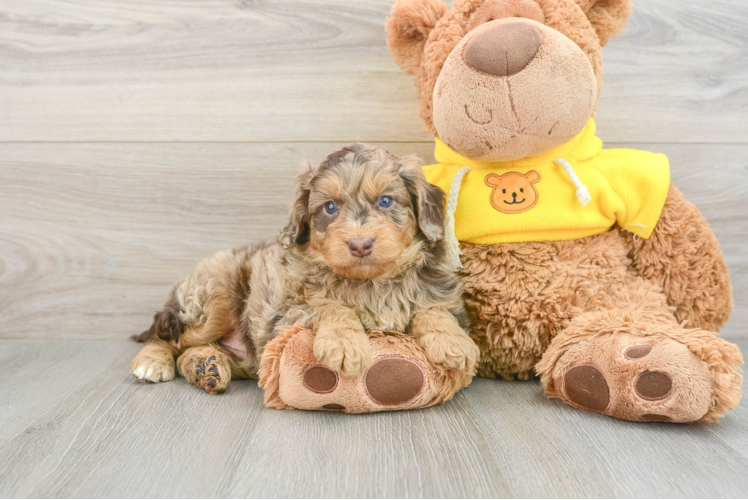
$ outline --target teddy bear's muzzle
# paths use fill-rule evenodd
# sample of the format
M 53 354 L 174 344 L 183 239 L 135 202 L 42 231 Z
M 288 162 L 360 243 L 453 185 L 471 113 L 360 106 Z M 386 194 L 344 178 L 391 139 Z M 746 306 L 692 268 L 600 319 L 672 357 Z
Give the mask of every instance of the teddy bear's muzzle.
M 441 69 L 434 88 L 432 104 L 433 124 L 439 138 L 454 151 L 473 160 L 488 162 L 510 161 L 545 153 L 569 141 L 582 130 L 589 120 L 596 106 L 598 93 L 597 79 L 587 54 L 573 41 L 557 30 L 531 19 L 505 18 L 486 22 L 472 30 L 453 48 Z
M 496 25 L 482 31 L 477 35 L 471 38 L 465 49 L 464 56 L 465 61 L 470 67 L 493 76 L 507 77 L 518 73 L 528 66 L 535 57 L 542 43 L 542 39 L 539 32 L 533 26 L 523 22 L 518 21 L 506 23 L 492 23 Z

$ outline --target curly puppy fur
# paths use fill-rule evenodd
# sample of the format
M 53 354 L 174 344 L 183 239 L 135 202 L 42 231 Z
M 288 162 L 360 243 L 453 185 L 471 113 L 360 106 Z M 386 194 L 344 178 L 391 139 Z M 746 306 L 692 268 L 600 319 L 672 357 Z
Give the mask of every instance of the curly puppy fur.
M 203 261 L 193 273 L 175 286 L 163 309 L 155 314 L 152 326 L 136 339 L 147 343 L 130 367 L 137 379 L 153 382 L 169 380 L 174 377 L 174 357 L 178 357 L 179 372 L 194 384 L 213 394 L 224 390 L 231 376 L 256 378 L 264 348 L 283 328 L 297 323 L 317 331 L 313 353 L 326 366 L 349 375 L 361 374 L 372 362 L 365 329 L 383 328 L 406 332 L 416 337 L 433 362 L 473 372 L 479 351 L 468 335 L 469 324 L 463 303 L 463 287 L 447 260 L 443 233 L 444 214 L 442 190 L 425 182 L 417 157 L 397 158 L 383 150 L 357 143 L 329 156 L 317 169 L 309 165 L 297 180 L 297 188 L 288 223 L 277 241 L 230 250 Z

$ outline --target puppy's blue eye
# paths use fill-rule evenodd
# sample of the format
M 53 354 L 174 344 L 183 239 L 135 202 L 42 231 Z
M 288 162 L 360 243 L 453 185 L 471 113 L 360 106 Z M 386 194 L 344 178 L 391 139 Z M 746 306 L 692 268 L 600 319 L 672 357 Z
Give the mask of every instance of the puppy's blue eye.
M 383 208 L 388 208 L 392 205 L 393 201 L 389 196 L 382 196 L 379 201 L 379 206 Z
M 338 210 L 336 203 L 332 202 L 328 202 L 325 206 L 325 212 L 330 215 L 331 215 L 335 214 Z

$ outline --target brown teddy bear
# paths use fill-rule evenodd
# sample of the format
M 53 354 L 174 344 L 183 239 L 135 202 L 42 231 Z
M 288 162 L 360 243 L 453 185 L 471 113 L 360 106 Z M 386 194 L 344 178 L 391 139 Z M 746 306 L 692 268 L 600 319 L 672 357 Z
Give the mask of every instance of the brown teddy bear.
M 727 319 L 733 306 L 728 270 L 717 240 L 699 211 L 670 183 L 667 157 L 641 151 L 603 149 L 592 120 L 602 82 L 602 47 L 623 28 L 631 9 L 630 0 L 455 0 L 451 9 L 439 0 L 398 0 L 387 23 L 388 45 L 399 67 L 415 76 L 422 120 L 436 139 L 436 164 L 424 168 L 429 180 L 449 193 L 447 209 L 455 236 L 460 242 L 462 270 L 474 339 L 481 348 L 479 376 L 527 379 L 539 375 L 547 393 L 576 408 L 634 421 L 714 422 L 740 402 L 742 357 L 737 347 L 719 338 L 715 333 Z

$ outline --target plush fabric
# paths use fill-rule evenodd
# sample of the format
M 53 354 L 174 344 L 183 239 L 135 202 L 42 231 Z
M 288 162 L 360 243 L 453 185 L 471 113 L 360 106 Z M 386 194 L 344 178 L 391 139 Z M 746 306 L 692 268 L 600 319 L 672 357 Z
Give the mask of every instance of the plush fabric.
M 569 39 L 555 30 L 532 20 L 518 20 L 513 18 L 494 20 L 483 24 L 467 34 L 446 59 L 437 80 L 433 93 L 433 121 L 438 137 L 457 153 L 479 161 L 507 161 L 526 156 L 534 156 L 570 141 L 588 122 L 597 102 L 598 83 L 590 63 L 583 51 Z M 487 72 L 478 70 L 470 65 L 471 48 L 483 39 L 485 44 L 499 35 L 507 42 L 505 46 L 507 65 L 506 72 L 517 71 L 505 77 L 487 78 Z M 541 41 L 539 48 L 531 37 L 517 37 L 515 32 L 519 27 L 538 36 Z M 528 42 L 535 55 L 529 63 L 523 61 L 527 54 L 521 53 Z M 541 84 L 550 79 L 559 83 L 551 86 Z M 520 72 L 516 68 L 526 63 Z
M 437 140 L 437 164 L 424 170 L 431 181 L 449 191 L 456 172 L 464 166 L 473 168 L 461 181 L 454 230 L 461 242 L 461 271 L 474 341 L 481 347 L 478 375 L 508 379 L 540 377 L 547 394 L 577 408 L 633 421 L 664 422 L 716 421 L 740 402 L 742 356 L 737 347 L 719 338 L 716 333 L 728 318 L 733 306 L 729 273 L 718 242 L 700 212 L 669 181 L 667 159 L 651 153 L 626 150 L 602 150 L 591 120 L 602 84 L 602 47 L 623 29 L 631 9 L 631 0 L 456 0 L 449 10 L 438 9 L 432 0 L 398 0 L 387 25 L 388 42 L 398 64 L 415 77 L 422 121 Z M 422 3 L 429 3 L 428 31 L 421 31 L 417 44 L 396 35 L 414 20 L 400 17 L 398 9 L 407 4 L 409 12 L 418 12 Z M 511 188 L 529 195 L 525 202 L 504 204 Z M 509 27 L 515 33 L 536 30 L 542 41 L 536 52 L 534 36 L 508 37 Z M 487 58 L 490 40 L 501 41 L 496 58 Z M 466 58 L 467 47 L 480 36 L 479 51 Z M 396 55 L 412 49 L 407 67 Z
M 425 408 L 451 400 L 455 393 L 470 383 L 473 374 L 456 369 L 447 369 L 431 362 L 425 352 L 413 337 L 397 332 L 373 330 L 368 332 L 374 360 L 371 366 L 363 376 L 348 376 L 334 372 L 320 365 L 313 353 L 314 332 L 299 325 L 294 325 L 283 330 L 274 340 L 269 343 L 263 356 L 259 373 L 259 385 L 265 389 L 265 404 L 269 407 L 283 409 L 329 410 L 350 413 L 361 413 L 408 409 Z
M 616 224 L 641 238 L 649 238 L 654 230 L 666 199 L 670 182 L 668 159 L 664 155 L 626 149 L 603 150 L 601 141 L 595 135 L 595 122 L 591 120 L 585 130 L 567 144 L 542 155 L 509 162 L 486 163 L 470 160 L 452 151 L 438 139 L 435 154 L 438 164 L 424 167 L 424 172 L 430 182 L 449 192 L 454 175 L 463 165 L 473 168 L 463 179 L 455 215 L 457 237 L 460 241 L 482 244 L 528 241 L 554 241 L 580 238 L 607 231 Z M 570 162 L 581 181 L 589 190 L 592 199 L 586 206 L 581 204 L 576 195 L 577 189 L 564 169 L 553 162 L 559 157 Z M 534 171 L 531 183 L 525 176 Z

